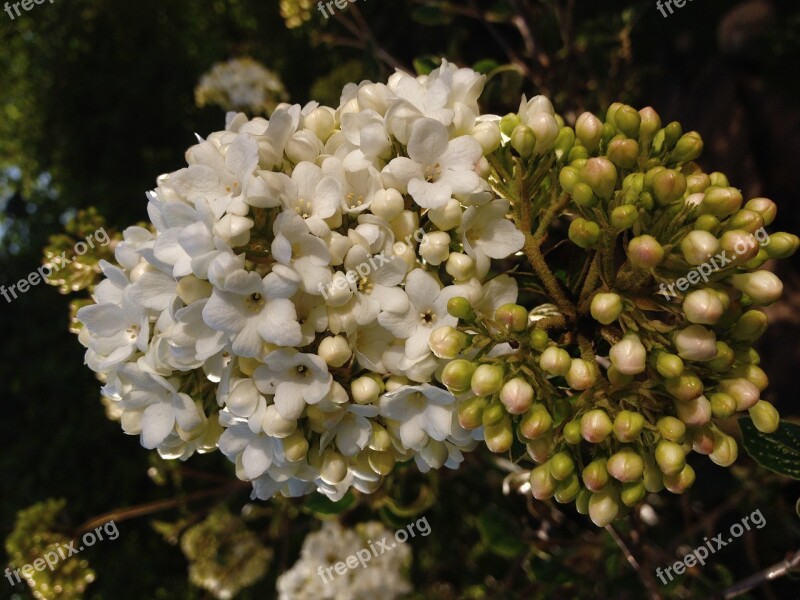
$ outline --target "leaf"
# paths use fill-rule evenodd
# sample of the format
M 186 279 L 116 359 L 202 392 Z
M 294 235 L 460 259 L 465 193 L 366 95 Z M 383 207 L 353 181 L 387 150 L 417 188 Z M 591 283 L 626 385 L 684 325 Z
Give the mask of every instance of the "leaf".
M 738 420 L 743 437 L 743 444 L 749 455 L 760 465 L 779 474 L 795 479 L 800 479 L 800 425 L 783 421 L 782 420 L 777 431 L 771 434 L 766 434 L 758 431 L 750 418 L 745 417 Z
M 439 64 L 434 57 L 428 55 L 413 58 L 413 65 L 418 75 L 425 75 L 430 74 L 433 70 L 439 66 Z
M 303 510 L 316 516 L 321 517 L 341 514 L 351 508 L 355 505 L 356 498 L 350 489 L 341 499 L 335 502 L 323 495 L 318 493 L 312 494 L 303 505 Z
M 498 67 L 498 63 L 492 59 L 483 59 L 473 64 L 473 69 L 479 73 L 484 74 L 488 74 Z
M 496 508 L 489 508 L 480 515 L 477 525 L 483 543 L 494 553 L 505 558 L 513 558 L 523 553 L 527 545 L 522 541 L 519 531 L 519 524 L 512 517 Z

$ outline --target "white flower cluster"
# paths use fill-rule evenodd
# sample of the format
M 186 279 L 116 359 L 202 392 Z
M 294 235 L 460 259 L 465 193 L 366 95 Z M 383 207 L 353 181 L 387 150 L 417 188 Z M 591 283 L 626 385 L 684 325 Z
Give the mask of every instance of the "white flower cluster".
M 343 562 L 349 557 L 355 556 L 358 551 L 381 539 L 393 539 L 392 533 L 379 522 L 375 521 L 360 524 L 354 529 L 345 529 L 336 521 L 326 521 L 319 531 L 308 535 L 304 540 L 300 558 L 293 567 L 278 578 L 277 585 L 280 600 L 371 600 L 378 597 L 391 600 L 410 592 L 412 588 L 404 572 L 408 569 L 411 559 L 411 548 L 405 544 L 396 544 L 390 551 L 380 553 L 371 559 L 366 568 L 348 569 L 344 575 L 338 575 L 329 581 L 318 574 L 338 562 Z
M 485 77 L 446 63 L 425 78 L 398 72 L 385 84 L 365 82 L 345 87 L 339 107 L 280 105 L 269 120 L 229 113 L 226 131 L 216 132 L 186 152 L 188 167 L 160 177 L 147 207 L 155 231 L 130 226 L 114 251 L 119 267 L 103 262 L 104 280 L 95 288 L 93 304 L 78 311 L 87 364 L 105 380 L 104 396 L 127 434 L 141 434 L 141 443 L 165 457 L 182 459 L 218 447 L 236 466 L 237 476 L 254 484 L 253 496 L 266 499 L 278 493 L 295 496 L 317 491 L 337 500 L 352 486 L 366 493 L 374 491 L 396 462 L 413 458 L 421 470 L 457 466 L 482 436 L 482 429 L 469 432 L 458 424 L 455 397 L 434 380 L 446 362 L 431 351 L 427 338 L 435 328 L 457 323 L 447 312 L 447 301 L 454 296 L 467 297 L 478 312 L 492 315 L 499 306 L 517 300 L 517 283 L 507 275 L 489 278 L 490 262 L 519 252 L 525 238 L 506 217 L 508 201 L 496 198 L 482 175 L 488 170 L 484 155 L 500 145 L 499 117 L 479 115 L 477 102 Z
M 240 57 L 221 63 L 215 63 L 209 71 L 203 75 L 195 89 L 195 97 L 197 106 L 216 105 L 226 110 L 247 111 L 252 114 L 260 114 L 272 109 L 280 102 L 286 100 L 287 94 L 283 84 L 277 75 L 252 58 Z

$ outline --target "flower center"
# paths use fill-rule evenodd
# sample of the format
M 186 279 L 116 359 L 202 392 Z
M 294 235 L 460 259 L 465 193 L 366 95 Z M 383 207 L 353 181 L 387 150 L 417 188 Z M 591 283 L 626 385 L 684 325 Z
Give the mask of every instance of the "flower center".
M 430 309 L 420 313 L 420 318 L 422 323 L 426 325 L 433 324 L 436 320 L 436 315 Z
M 364 201 L 364 196 L 360 195 L 356 196 L 356 194 L 352 192 L 349 192 L 346 197 L 348 206 L 350 208 L 354 208 L 362 206 Z
M 357 290 L 362 293 L 367 295 L 371 294 L 373 288 L 373 284 L 370 280 L 365 277 L 361 277 L 357 284 Z
M 430 183 L 437 181 L 441 174 L 441 166 L 438 162 L 433 165 L 428 166 L 425 171 L 425 180 Z
M 264 304 L 265 300 L 261 294 L 256 292 L 250 295 L 247 299 L 247 305 L 250 310 L 254 312 L 259 312 Z
M 140 330 L 139 326 L 137 325 L 131 325 L 126 331 L 128 334 L 131 341 L 135 341 L 139 334 Z
M 295 203 L 295 212 L 299 215 L 305 219 L 309 218 L 312 214 L 312 207 L 311 202 L 303 199 L 297 199 Z

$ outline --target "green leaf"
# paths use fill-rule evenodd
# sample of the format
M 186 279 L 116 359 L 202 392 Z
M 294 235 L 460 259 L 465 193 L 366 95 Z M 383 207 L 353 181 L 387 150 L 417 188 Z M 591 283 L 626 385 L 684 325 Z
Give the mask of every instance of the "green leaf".
M 426 75 L 430 73 L 439 66 L 439 62 L 433 56 L 425 55 L 413 59 L 412 63 L 418 75 Z
M 800 425 L 783 421 L 782 420 L 777 431 L 771 434 L 766 434 L 758 431 L 750 418 L 740 418 L 739 424 L 743 437 L 743 444 L 749 455 L 760 465 L 779 474 L 795 479 L 800 479 Z
M 316 493 L 310 496 L 303 506 L 304 511 L 315 515 L 321 517 L 341 514 L 354 506 L 356 500 L 352 491 L 348 491 L 339 501 L 332 501 L 322 494 Z
M 478 529 L 483 542 L 493 553 L 506 558 L 513 558 L 523 553 L 527 545 L 522 541 L 519 531 L 519 523 L 509 515 L 496 508 L 489 508 L 481 514 L 478 520 Z
M 484 59 L 477 62 L 473 65 L 473 69 L 478 72 L 482 74 L 488 74 L 498 67 L 497 61 L 490 59 Z

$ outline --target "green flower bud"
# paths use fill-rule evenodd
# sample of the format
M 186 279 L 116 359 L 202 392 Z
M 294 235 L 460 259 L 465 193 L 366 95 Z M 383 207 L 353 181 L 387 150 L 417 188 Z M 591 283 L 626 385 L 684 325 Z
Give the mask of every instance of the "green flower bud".
M 584 439 L 591 443 L 600 443 L 604 441 L 612 431 L 613 425 L 611 420 L 606 412 L 600 409 L 593 409 L 583 414 L 580 421 L 581 427 L 581 434 Z
M 517 304 L 509 303 L 503 305 L 496 310 L 495 315 L 495 319 L 504 325 L 508 330 L 516 332 L 526 331 L 529 318 L 527 308 Z
M 694 267 L 705 263 L 709 260 L 709 255 L 713 256 L 720 251 L 720 247 L 719 240 L 709 232 L 700 230 L 692 230 L 680 241 L 680 248 L 686 262 Z
M 628 204 L 615 207 L 611 213 L 611 221 L 612 227 L 616 230 L 626 230 L 638 221 L 638 210 L 635 206 Z
M 727 187 L 730 185 L 729 181 L 727 177 L 724 173 L 718 172 L 713 172 L 709 175 L 712 186 L 723 187 Z
M 544 435 L 537 439 L 527 442 L 526 449 L 532 460 L 538 464 L 546 462 L 553 446 L 553 439 L 552 432 L 548 432 Z
M 570 502 L 575 499 L 581 489 L 580 481 L 577 475 L 573 473 L 558 484 L 554 493 L 554 497 L 557 502 L 564 504 Z
M 684 364 L 682 360 L 679 356 L 669 353 L 663 352 L 659 352 L 651 356 L 654 356 L 654 366 L 660 375 L 665 378 L 672 378 L 679 377 L 683 372 L 684 368 Z
M 742 377 L 746 379 L 758 388 L 762 393 L 767 387 L 769 382 L 766 373 L 758 366 L 751 364 L 739 366 L 729 374 L 734 377 Z
M 551 415 L 543 404 L 534 404 L 519 423 L 519 430 L 522 435 L 529 439 L 535 440 L 542 437 L 551 430 L 553 422 Z
M 462 428 L 469 430 L 474 430 L 483 425 L 483 418 L 484 412 L 488 405 L 488 400 L 483 397 L 473 397 L 460 402 L 458 408 L 458 421 Z
M 693 229 L 704 231 L 714 234 L 718 231 L 721 225 L 719 218 L 709 214 L 702 215 L 699 215 L 695 221 Z
M 646 490 L 643 480 L 622 483 L 620 497 L 624 505 L 631 507 L 635 506 L 642 501 L 646 494 Z
M 657 112 L 651 107 L 645 107 L 639 111 L 641 121 L 639 135 L 640 141 L 645 147 L 649 145 L 657 131 L 662 128 L 661 120 Z
M 757 212 L 763 217 L 763 226 L 769 226 L 775 219 L 777 215 L 777 205 L 771 200 L 767 198 L 760 197 L 749 200 L 744 206 L 745 209 Z
M 613 366 L 621 373 L 627 375 L 635 375 L 644 372 L 646 368 L 646 350 L 639 338 L 636 334 L 629 333 L 621 340 L 612 346 L 609 352 L 609 358 Z
M 631 263 L 635 266 L 642 269 L 650 269 L 660 264 L 664 258 L 664 250 L 660 243 L 653 237 L 649 235 L 641 235 L 630 240 L 627 250 L 627 255 Z
M 657 422 L 657 428 L 662 438 L 675 443 L 682 443 L 686 432 L 686 426 L 684 422 L 676 417 L 668 416 L 663 416 Z
M 781 281 L 777 276 L 770 272 L 765 270 L 760 270 L 751 273 L 747 273 L 731 276 L 730 281 L 737 289 L 746 294 L 755 304 L 762 305 L 770 305 L 782 296 L 783 286 Z
M 566 452 L 559 452 L 553 456 L 547 464 L 549 465 L 551 474 L 557 480 L 562 481 L 574 473 L 575 468 L 575 464 L 570 454 Z
M 531 332 L 530 339 L 532 348 L 540 352 L 546 349 L 550 341 L 548 334 L 542 329 L 538 328 L 534 328 Z
M 800 239 L 796 235 L 785 232 L 778 232 L 769 237 L 769 243 L 763 247 L 769 258 L 778 259 L 783 259 L 792 256 L 800 246 Z
M 654 456 L 660 470 L 666 475 L 674 475 L 680 473 L 685 465 L 685 452 L 681 446 L 673 442 L 666 440 L 661 440 L 656 447 Z
M 734 438 L 721 432 L 715 432 L 713 451 L 709 454 L 709 458 L 716 464 L 723 467 L 727 467 L 733 464 L 736 460 L 738 456 L 738 446 Z
M 764 220 L 761 214 L 755 211 L 748 210 L 743 208 L 730 217 L 726 222 L 725 226 L 727 230 L 741 230 L 752 233 L 764 227 Z
M 565 424 L 562 430 L 562 434 L 565 442 L 571 445 L 578 445 L 582 441 L 580 423 L 578 420 L 572 420 Z
M 712 414 L 715 418 L 724 419 L 731 417 L 736 412 L 737 406 L 736 400 L 729 394 L 721 392 L 718 392 L 711 395 L 710 403 Z
M 620 482 L 630 482 L 639 480 L 643 476 L 644 463 L 641 457 L 632 449 L 626 448 L 617 452 L 610 456 L 607 462 L 607 469 L 610 475 Z
M 608 158 L 602 157 L 594 157 L 587 160 L 581 171 L 581 176 L 584 182 L 589 185 L 600 198 L 609 199 L 615 190 L 617 183 L 617 171 L 615 166 Z
M 609 145 L 607 151 L 608 158 L 618 167 L 624 169 L 630 169 L 635 166 L 639 155 L 639 145 L 637 141 L 633 139 L 615 138 Z
M 576 162 L 580 160 L 585 160 L 589 158 L 589 153 L 585 147 L 576 143 L 572 148 L 569 153 L 567 160 L 570 163 L 574 166 L 578 166 Z
M 468 339 L 467 335 L 450 326 L 443 326 L 435 329 L 431 332 L 428 343 L 432 351 L 438 358 L 449 359 L 455 358 L 467 344 Z M 525 317 L 527 318 L 527 311 Z
M 665 132 L 664 144 L 667 150 L 672 150 L 676 145 L 683 133 L 680 123 L 673 121 L 664 128 Z
M 505 453 L 512 447 L 514 437 L 511 418 L 507 415 L 498 423 L 484 426 L 484 437 L 487 448 L 494 453 Z
M 763 400 L 760 400 L 749 409 L 749 414 L 757 430 L 763 433 L 768 434 L 775 432 L 779 428 L 780 417 L 778 412 L 772 404 Z
M 463 320 L 469 321 L 475 319 L 475 314 L 468 299 L 460 296 L 456 296 L 448 300 L 447 307 L 448 314 L 453 317 Z
M 692 486 L 695 480 L 696 476 L 693 468 L 687 463 L 679 473 L 669 475 L 665 474 L 663 480 L 665 488 L 669 491 L 676 494 L 682 494 Z
M 719 391 L 726 393 L 733 397 L 737 404 L 737 411 L 743 411 L 749 409 L 759 401 L 760 391 L 753 383 L 743 378 L 735 378 L 722 381 L 719 386 Z
M 755 349 L 751 347 L 737 350 L 735 354 L 737 361 L 743 364 L 753 364 L 757 365 L 760 364 L 760 357 Z
M 600 229 L 598 224 L 592 221 L 588 221 L 580 216 L 572 221 L 569 227 L 568 234 L 570 240 L 583 249 L 588 249 L 597 243 L 600 235 Z
M 663 479 L 663 475 L 660 470 L 656 465 L 652 457 L 648 457 L 645 461 L 645 466 L 643 478 L 643 483 L 647 492 L 653 493 L 657 493 L 664 489 Z
M 526 125 L 520 124 L 513 129 L 511 136 L 511 145 L 521 157 L 526 158 L 532 155 L 536 144 L 536 138 L 532 129 Z
M 753 341 L 759 338 L 766 330 L 768 323 L 767 317 L 763 312 L 753 309 L 746 312 L 739 318 L 730 334 L 732 340 L 747 341 Z
M 554 149 L 557 160 L 560 160 L 569 153 L 575 142 L 575 133 L 571 127 L 562 127 L 561 128 L 554 142 Z
M 698 172 L 687 176 L 687 189 L 690 194 L 704 192 L 711 184 L 710 178 L 706 173 Z
M 515 128 L 520 125 L 520 121 L 519 116 L 515 113 L 507 113 L 500 121 L 500 129 L 502 133 L 510 138 Z
M 369 450 L 367 455 L 370 468 L 378 475 L 385 476 L 392 472 L 397 461 L 391 452 L 381 451 Z
M 660 206 L 666 206 L 681 199 L 686 191 L 687 186 L 686 179 L 679 171 L 673 170 L 662 170 L 653 177 L 652 185 L 653 193 Z
M 702 382 L 697 376 L 689 372 L 685 371 L 679 377 L 666 379 L 664 383 L 666 391 L 676 399 L 682 401 L 689 401 L 702 395 L 704 390 Z
M 306 457 L 309 449 L 309 445 L 304 433 L 301 429 L 297 429 L 282 440 L 284 453 L 287 460 L 291 462 L 296 462 Z
M 320 474 L 321 479 L 326 483 L 330 485 L 335 485 L 343 481 L 348 472 L 348 466 L 344 457 L 329 446 L 323 453 Z
M 485 364 L 481 364 L 475 370 L 471 379 L 471 387 L 472 393 L 478 396 L 489 396 L 499 391 L 503 385 L 504 379 L 504 371 L 501 365 Z
M 523 414 L 531 407 L 533 399 L 534 393 L 532 386 L 523 379 L 519 377 L 515 377 L 504 384 L 499 395 L 500 400 L 505 407 L 508 413 L 514 415 Z
M 592 317 L 599 322 L 605 325 L 610 324 L 617 320 L 623 309 L 622 300 L 618 294 L 614 293 L 597 293 L 592 299 L 590 310 Z
M 465 391 L 470 388 L 472 376 L 476 369 L 476 365 L 469 361 L 462 359 L 456 359 L 447 364 L 442 372 L 441 379 L 442 383 L 453 393 L 460 393 Z
M 571 195 L 574 202 L 579 206 L 590 207 L 596 205 L 598 200 L 590 186 L 584 183 L 577 183 L 573 188 Z
M 592 495 L 591 491 L 585 488 L 581 488 L 578 493 L 575 499 L 575 503 L 576 509 L 578 513 L 583 515 L 587 515 L 589 510 L 589 502 Z
M 638 439 L 644 427 L 645 421 L 644 417 L 639 413 L 634 412 L 627 410 L 623 410 L 616 415 L 613 424 L 613 433 L 617 440 L 624 443 L 632 442 Z
M 368 447 L 373 450 L 381 452 L 388 451 L 392 445 L 391 438 L 385 428 L 379 424 L 373 421 L 372 424 L 372 430 Z
M 604 488 L 607 484 L 609 480 L 609 474 L 607 470 L 607 460 L 604 458 L 598 458 L 589 463 L 582 471 L 582 480 L 587 489 L 594 491 L 598 491 Z
M 689 162 L 695 160 L 701 155 L 703 148 L 703 141 L 699 133 L 693 131 L 685 134 L 680 138 L 676 144 L 674 149 L 671 154 L 671 158 L 680 163 Z
M 606 375 L 610 383 L 615 386 L 620 388 L 627 387 L 633 380 L 635 376 L 622 373 L 612 365 L 607 369 Z
M 482 424 L 485 426 L 495 425 L 501 422 L 507 415 L 504 405 L 497 399 L 489 401 L 483 412 L 482 419 Z
M 563 376 L 567 374 L 571 365 L 572 359 L 566 351 L 556 346 L 550 346 L 544 350 L 539 359 L 539 366 L 546 372 L 552 375 L 559 376 Z
M 725 343 L 717 340 L 716 345 L 716 354 L 714 358 L 706 363 L 706 366 L 716 372 L 724 372 L 728 370 L 734 362 L 735 358 L 734 351 Z
M 578 169 L 572 166 L 564 166 L 559 173 L 559 182 L 563 190 L 569 194 L 572 194 L 574 189 L 577 184 L 581 183 L 580 175 Z
M 640 127 L 642 119 L 638 111 L 632 107 L 627 105 L 623 105 L 616 110 L 613 116 L 616 127 L 628 138 L 635 139 L 639 137 Z
M 710 330 L 700 325 L 691 325 L 676 332 L 673 336 L 673 342 L 679 356 L 684 360 L 697 361 L 707 361 L 713 359 L 716 355 L 717 351 L 715 334 Z
M 708 400 L 704 395 L 686 402 L 674 402 L 674 407 L 678 418 L 687 425 L 694 427 L 698 427 L 704 425 L 710 421 L 711 417 L 711 408 Z
M 700 205 L 701 212 L 714 215 L 718 217 L 725 217 L 734 213 L 740 209 L 743 199 L 740 191 L 731 187 L 720 187 L 713 185 L 705 190 L 703 199 Z
M 578 118 L 575 125 L 575 132 L 577 137 L 589 152 L 593 152 L 598 148 L 602 135 L 603 124 L 595 115 L 589 112 L 584 112 Z
M 529 480 L 533 497 L 539 500 L 543 500 L 551 498 L 554 494 L 558 481 L 550 475 L 550 470 L 547 464 L 536 466 L 531 472 Z
M 599 527 L 604 527 L 609 524 L 616 518 L 619 513 L 620 508 L 619 503 L 619 494 L 615 487 L 609 485 L 609 487 L 593 494 L 589 502 L 589 515 L 593 523 Z
M 759 246 L 758 242 L 753 235 L 742 230 L 727 231 L 719 238 L 720 247 L 739 264 L 747 261 L 755 257 L 759 251 Z

